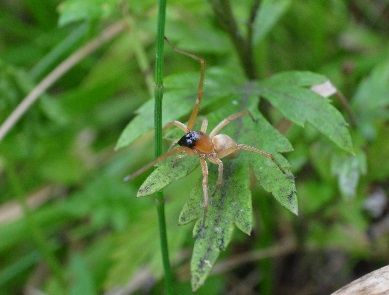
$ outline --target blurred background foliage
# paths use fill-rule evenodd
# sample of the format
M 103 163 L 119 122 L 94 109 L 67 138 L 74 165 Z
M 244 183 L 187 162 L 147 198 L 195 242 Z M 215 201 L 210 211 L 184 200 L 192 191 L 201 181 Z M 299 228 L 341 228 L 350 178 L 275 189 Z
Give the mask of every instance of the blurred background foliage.
M 102 294 L 161 293 L 163 289 L 156 215 L 152 198 L 135 199 L 136 192 L 145 176 L 131 183 L 122 182 L 123 176 L 153 158 L 152 135 L 148 128 L 151 122 L 139 122 L 139 129 L 130 147 L 115 151 L 114 147 L 123 129 L 136 116 L 138 108 L 153 96 L 152 69 L 155 51 L 156 1 L 94 0 L 36 0 L 0 2 L 0 123 L 6 118 L 29 91 L 69 55 L 100 34 L 110 24 L 124 19 L 127 26 L 118 36 L 85 58 L 49 89 L 0 143 L 0 294 L 15 294 L 37 290 L 50 294 Z M 287 122 L 272 108 L 266 117 L 293 143 L 294 151 L 286 155 L 296 176 L 299 216 L 292 215 L 254 182 L 252 192 L 255 226 L 250 237 L 235 230 L 232 244 L 220 257 L 212 274 L 198 294 L 327 294 L 356 278 L 389 262 L 389 204 L 389 124 L 389 1 L 317 1 L 289 0 L 235 1 L 231 3 L 238 28 L 245 33 L 252 6 L 259 3 L 253 38 L 253 53 L 259 80 L 285 70 L 307 70 L 326 75 L 346 98 L 346 103 L 333 99 L 333 103 L 350 122 L 355 156 L 344 153 L 308 125 L 303 129 Z M 166 35 L 178 47 L 193 51 L 204 57 L 220 88 L 219 98 L 208 103 L 205 97 L 201 115 L 207 115 L 217 109 L 231 78 L 244 79 L 247 74 L 239 62 L 239 56 L 212 9 L 211 1 L 171 0 L 168 4 Z M 190 293 L 189 266 L 192 245 L 191 226 L 177 226 L 179 213 L 199 172 L 199 170 L 165 189 L 169 245 L 176 281 L 174 287 L 178 294 Z M 196 94 L 196 85 L 186 78 L 198 72 L 198 64 L 175 53 L 166 45 L 165 74 L 181 86 L 182 94 Z M 192 103 L 184 103 L 170 112 L 188 115 Z

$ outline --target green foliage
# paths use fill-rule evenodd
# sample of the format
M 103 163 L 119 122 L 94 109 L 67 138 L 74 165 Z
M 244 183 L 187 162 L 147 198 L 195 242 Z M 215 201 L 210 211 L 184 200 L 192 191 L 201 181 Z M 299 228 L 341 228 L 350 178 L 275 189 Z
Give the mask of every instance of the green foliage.
M 316 75 L 291 72 L 289 73 L 282 73 L 266 80 L 261 83 L 262 91 L 262 95 L 287 118 L 298 125 L 303 126 L 305 122 L 309 122 L 322 133 L 344 150 L 353 153 L 351 137 L 347 128 L 348 125 L 339 111 L 329 103 L 329 100 L 304 87 L 320 84 L 327 79 Z
M 249 179 L 248 166 L 236 160 L 232 160 L 225 165 L 225 177 L 223 185 L 220 190 L 216 190 L 215 185 L 210 185 L 209 190 L 211 194 L 211 200 L 209 206 L 209 210 L 204 211 L 202 207 L 203 201 L 203 196 L 201 186 L 201 178 L 198 182 L 180 215 L 179 222 L 182 224 L 197 220 L 193 230 L 193 236 L 195 240 L 191 262 L 191 275 L 192 289 L 195 291 L 202 285 L 210 272 L 218 256 L 220 251 L 225 250 L 231 239 L 234 225 L 247 234 L 251 234 L 253 218 L 252 214 L 251 195 L 249 188 Z M 215 169 L 211 169 L 210 183 L 215 183 L 217 174 Z
M 62 2 L 58 8 L 60 14 L 59 23 L 60 27 L 76 21 L 93 21 L 106 18 L 112 15 L 116 8 L 119 3 L 119 0 L 111 0 L 107 1 L 99 0 L 67 0 Z
M 378 207 L 382 212 L 376 216 L 367 209 L 368 201 L 387 200 L 389 171 L 388 84 L 389 74 L 387 24 L 387 6 L 372 2 L 261 0 L 257 6 L 244 1 L 230 1 L 237 29 L 231 33 L 213 12 L 209 1 L 168 1 L 166 35 L 174 45 L 204 57 L 207 63 L 204 97 L 198 123 L 205 117 L 209 119 L 209 130 L 228 115 L 247 109 L 251 114 L 231 123 L 222 131 L 239 143 L 250 145 L 273 154 L 277 163 L 257 154 L 242 151 L 237 157 L 223 160 L 225 170 L 223 186 L 216 191 L 217 167 L 211 162 L 209 180 L 210 204 L 205 213 L 198 156 L 173 156 L 130 183 L 123 182 L 122 178 L 153 159 L 153 133 L 152 67 L 155 56 L 156 1 L 47 0 L 43 6 L 35 0 L 23 1 L 3 1 L 0 5 L 0 120 L 0 125 L 30 91 L 68 56 L 99 35 L 105 26 L 125 19 L 129 27 L 110 42 L 89 55 L 47 90 L 0 143 L 0 294 L 18 294 L 27 290 L 38 274 L 45 273 L 34 287 L 39 292 L 51 294 L 94 294 L 119 292 L 162 293 L 164 276 L 159 247 L 159 238 L 153 198 L 135 198 L 164 190 L 170 258 L 175 277 L 174 290 L 180 294 L 189 294 L 192 286 L 200 294 L 219 294 L 243 291 L 285 293 L 285 289 L 302 293 L 301 280 L 314 287 L 313 293 L 330 293 L 360 275 L 388 261 L 388 237 L 382 229 L 387 216 L 387 207 Z M 177 54 L 165 43 L 163 125 L 174 119 L 186 122 L 194 104 L 199 76 L 199 63 Z M 324 98 L 311 88 L 329 81 L 345 96 Z M 259 75 L 248 81 L 241 57 L 251 55 Z M 181 130 L 164 129 L 165 150 L 183 134 Z M 253 40 L 251 48 L 237 54 L 236 34 Z M 66 279 L 63 283 L 46 266 L 53 259 L 60 261 L 60 271 Z M 312 282 L 309 277 L 320 277 L 324 271 L 331 279 L 345 273 L 345 280 L 325 285 L 325 278 Z M 292 257 L 282 251 L 289 240 L 298 241 L 298 252 L 291 248 Z M 28 217 L 16 200 L 25 200 L 31 207 Z M 13 168 L 19 188 L 16 192 L 8 176 Z M 31 219 L 42 236 L 40 246 L 30 223 Z M 238 264 L 241 258 L 251 260 L 246 264 Z
M 258 10 L 258 16 L 255 21 L 254 26 L 254 43 L 256 44 L 263 40 L 272 28 L 278 21 L 287 10 L 291 3 L 291 0 L 263 0 Z
M 358 115 L 359 123 L 362 132 L 364 136 L 370 139 L 375 137 L 376 130 L 374 127 L 374 123 L 381 120 L 388 120 L 388 113 L 387 109 L 389 104 L 389 86 L 387 82 L 389 79 L 389 61 L 387 58 L 374 68 L 367 78 L 364 79 L 358 88 L 353 98 L 352 103 L 353 108 Z
M 155 193 L 159 191 L 172 182 L 186 176 L 194 170 L 198 164 L 198 159 L 192 157 L 182 158 L 182 156 L 178 156 L 172 159 L 168 159 L 152 172 L 152 173 L 141 186 L 138 191 L 137 196 L 140 197 L 150 195 Z
M 337 155 L 333 156 L 332 169 L 333 173 L 338 176 L 338 184 L 340 189 L 343 196 L 348 197 L 354 197 L 356 193 L 356 189 L 361 175 L 366 174 L 366 158 L 364 152 L 358 152 L 355 156 Z

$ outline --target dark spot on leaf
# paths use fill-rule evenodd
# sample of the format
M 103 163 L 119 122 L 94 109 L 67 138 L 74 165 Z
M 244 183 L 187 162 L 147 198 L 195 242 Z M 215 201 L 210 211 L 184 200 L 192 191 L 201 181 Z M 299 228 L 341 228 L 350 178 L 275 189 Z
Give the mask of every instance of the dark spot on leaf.
M 292 190 L 290 194 L 288 194 L 287 198 L 289 203 L 292 203 L 294 195 L 296 194 L 296 191 L 294 190 Z

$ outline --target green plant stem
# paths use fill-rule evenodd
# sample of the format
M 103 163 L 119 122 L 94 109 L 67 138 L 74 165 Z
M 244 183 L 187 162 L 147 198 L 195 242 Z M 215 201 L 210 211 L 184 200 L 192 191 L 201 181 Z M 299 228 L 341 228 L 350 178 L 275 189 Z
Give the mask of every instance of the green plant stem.
M 165 18 L 166 14 L 166 0 L 158 0 L 159 11 L 158 12 L 157 39 L 156 61 L 155 66 L 155 107 L 154 114 L 155 136 L 155 156 L 158 157 L 162 154 L 162 109 L 163 87 L 163 70 L 164 58 L 163 60 L 164 44 Z M 167 294 L 172 294 L 172 273 L 170 265 L 167 237 L 165 214 L 164 197 L 162 191 L 156 195 L 157 210 L 159 226 L 161 251 L 163 263 L 165 279 L 165 288 Z
M 14 168 L 11 163 L 8 163 L 7 168 L 7 172 L 10 184 L 12 188 L 14 193 L 17 197 L 24 214 L 26 220 L 27 226 L 31 235 L 33 241 L 44 259 L 53 273 L 59 283 L 65 288 L 65 282 L 64 275 L 62 271 L 61 266 L 59 262 L 53 254 L 51 250 L 47 240 L 45 238 L 44 234 L 39 227 L 24 197 L 24 191 L 22 186 L 16 173 Z

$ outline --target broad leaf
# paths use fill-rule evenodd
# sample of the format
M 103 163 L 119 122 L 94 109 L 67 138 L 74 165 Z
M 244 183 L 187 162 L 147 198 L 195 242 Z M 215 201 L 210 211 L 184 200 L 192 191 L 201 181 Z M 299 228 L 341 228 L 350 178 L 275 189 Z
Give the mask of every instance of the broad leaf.
M 209 164 L 209 183 L 208 188 L 210 195 L 210 202 L 207 212 L 204 214 L 201 179 L 194 188 L 179 217 L 179 223 L 184 224 L 197 220 L 194 229 L 195 242 L 191 265 L 192 281 L 192 290 L 197 290 L 204 282 L 216 260 L 221 250 L 225 249 L 231 239 L 234 225 L 247 234 L 250 234 L 252 227 L 252 215 L 251 194 L 249 188 L 249 172 L 251 166 L 260 183 L 267 191 L 271 192 L 280 203 L 297 215 L 297 200 L 294 179 L 290 172 L 287 162 L 278 152 L 284 152 L 292 150 L 289 141 L 270 125 L 266 120 L 257 110 L 256 106 L 258 101 L 256 97 L 249 97 L 248 93 L 253 90 L 250 85 L 246 85 L 246 95 L 241 100 L 241 105 L 230 104 L 209 116 L 210 126 L 214 125 L 229 115 L 248 107 L 251 114 L 233 122 L 221 132 L 232 137 L 236 142 L 253 146 L 271 153 L 275 156 L 278 163 L 284 171 L 281 171 L 278 165 L 270 159 L 258 154 L 242 151 L 238 157 L 233 159 L 223 159 L 224 166 L 223 185 L 220 190 L 215 191 L 215 182 L 217 178 L 217 170 L 214 164 Z
M 298 125 L 303 126 L 307 122 L 311 123 L 313 126 L 344 150 L 352 153 L 353 149 L 350 134 L 348 129 L 348 125 L 339 111 L 335 107 L 331 105 L 329 100 L 310 90 L 301 86 L 312 86 L 320 83 L 310 83 L 313 82 L 324 82 L 321 77 L 310 73 L 306 75 L 303 73 L 296 73 L 292 72 L 277 75 L 260 83 L 260 88 L 263 96 L 287 118 Z
M 260 6 L 259 11 L 254 24 L 254 43 L 256 44 L 263 40 L 272 28 L 279 20 L 286 11 L 291 3 L 291 0 L 264 0 Z

